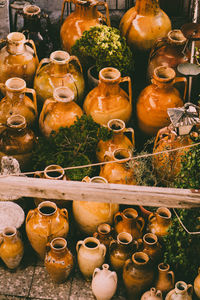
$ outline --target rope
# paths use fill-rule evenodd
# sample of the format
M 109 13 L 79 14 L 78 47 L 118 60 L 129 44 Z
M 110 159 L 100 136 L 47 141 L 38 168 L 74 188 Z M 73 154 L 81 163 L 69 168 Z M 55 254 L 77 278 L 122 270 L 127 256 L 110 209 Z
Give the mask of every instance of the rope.
M 193 235 L 199 235 L 200 233 L 200 232 L 190 232 L 185 226 L 178 215 L 175 209 L 173 207 L 173 210 L 179 222 L 182 227 L 188 234 Z

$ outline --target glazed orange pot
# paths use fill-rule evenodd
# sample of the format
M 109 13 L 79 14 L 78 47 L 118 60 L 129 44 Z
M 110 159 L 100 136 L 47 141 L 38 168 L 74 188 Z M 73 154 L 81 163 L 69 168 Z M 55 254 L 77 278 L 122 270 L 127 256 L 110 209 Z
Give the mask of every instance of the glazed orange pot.
M 120 25 L 120 29 L 122 36 L 126 37 L 127 42 L 132 49 L 136 51 L 149 51 L 152 47 L 156 39 L 161 38 L 167 35 L 167 34 L 171 29 L 171 22 L 168 16 L 160 9 L 158 0 L 136 0 L 136 5 L 127 11 L 121 20 Z
M 151 233 L 147 233 L 143 236 L 142 241 L 143 239 L 143 249 L 142 251 L 148 255 L 153 263 L 156 264 L 154 263 L 160 262 L 160 260 L 162 256 L 162 249 L 161 245 L 158 241 L 158 237 L 155 234 Z
M 100 140 L 97 146 L 97 149 L 96 154 L 97 158 L 101 163 L 102 161 L 103 163 L 106 152 L 112 152 L 117 149 L 119 148 L 123 148 L 128 149 L 131 151 L 133 151 L 135 143 L 134 136 L 134 130 L 131 128 L 127 128 L 125 127 L 125 123 L 121 120 L 117 119 L 113 119 L 108 122 L 107 127 L 110 131 L 111 129 L 113 134 L 111 139 L 106 141 Z M 123 133 L 127 133 L 130 132 L 131 134 L 131 140 Z
M 165 236 L 168 234 L 168 230 L 172 222 L 172 220 L 171 213 L 169 209 L 165 207 L 159 207 L 156 212 L 149 215 L 148 220 L 147 228 L 147 232 L 150 232 L 156 235 L 160 240 Z
M 25 35 L 21 33 L 17 32 L 13 32 L 8 35 L 6 40 L 1 40 L 0 44 L 7 44 L 0 51 L 0 82 L 5 83 L 9 78 L 14 77 L 20 77 L 26 81 L 27 86 L 32 87 L 33 81 L 38 64 L 38 59 L 34 42 L 31 40 L 26 40 Z
M 82 109 L 74 101 L 74 93 L 67 87 L 59 87 L 54 89 L 53 98 L 47 99 L 44 104 L 40 115 L 39 122 L 39 126 L 41 131 L 44 136 L 49 137 L 52 131 L 58 132 L 61 127 L 69 127 L 74 124 L 75 121 L 83 115 Z
M 120 119 L 126 123 L 130 120 L 132 111 L 132 92 L 131 81 L 130 77 L 126 77 L 122 78 L 120 71 L 114 68 L 109 67 L 107 68 L 103 68 L 99 73 L 99 85 L 89 92 L 89 94 L 85 97 L 83 108 L 87 115 L 91 115 L 94 121 L 102 125 L 107 125 L 108 121 L 112 119 Z M 119 85 L 120 83 L 128 80 L 129 86 L 129 97 L 127 94 Z
M 63 3 L 61 17 L 61 22 L 62 24 L 65 7 L 65 4 L 70 2 L 75 4 L 75 9 L 65 20 L 61 27 L 60 34 L 62 46 L 65 51 L 71 52 L 71 47 L 75 44 L 76 40 L 80 38 L 85 30 L 89 30 L 93 26 L 97 26 L 103 24 L 105 21 L 108 26 L 110 26 L 110 22 L 108 5 L 104 1 L 88 0 L 84 1 L 78 0 L 64 0 Z M 106 18 L 97 10 L 97 6 L 104 6 L 106 9 Z
M 175 77 L 175 71 L 171 68 L 160 66 L 155 69 L 153 75 L 152 84 L 146 87 L 140 94 L 136 105 L 137 113 L 138 125 L 140 129 L 145 135 L 152 136 L 157 134 L 158 130 L 170 124 L 170 120 L 167 111 L 168 108 L 181 107 L 183 106 L 183 101 L 178 90 L 174 86 L 175 83 L 180 82 L 184 82 L 185 86 L 184 95 L 184 100 L 186 95 L 187 85 L 187 81 L 185 77 Z

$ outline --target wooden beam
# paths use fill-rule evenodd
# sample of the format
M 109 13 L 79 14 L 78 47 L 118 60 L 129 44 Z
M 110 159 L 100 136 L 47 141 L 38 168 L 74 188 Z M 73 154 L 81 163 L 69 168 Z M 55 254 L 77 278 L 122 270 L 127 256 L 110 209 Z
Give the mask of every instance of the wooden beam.
M 200 193 L 197 191 L 193 191 L 185 189 L 178 189 L 140 186 L 113 184 L 87 183 L 71 181 L 53 180 L 32 178 L 16 176 L 9 176 L 5 177 L 0 177 L 0 196 L 10 195 L 17 195 L 27 197 L 32 197 L 48 199 L 74 200 L 118 203 L 125 204 L 149 206 L 156 206 L 177 207 L 181 208 L 200 207 Z

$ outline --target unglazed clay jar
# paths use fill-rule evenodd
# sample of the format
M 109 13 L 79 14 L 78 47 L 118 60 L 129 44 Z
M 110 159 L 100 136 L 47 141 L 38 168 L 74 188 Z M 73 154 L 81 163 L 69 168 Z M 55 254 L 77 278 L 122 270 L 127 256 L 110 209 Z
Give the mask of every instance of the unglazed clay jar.
M 148 218 L 147 231 L 157 235 L 159 239 L 160 239 L 168 234 L 168 230 L 170 226 L 172 221 L 171 217 L 171 213 L 169 209 L 165 207 L 159 207 L 155 213 L 151 213 Z
M 160 263 L 158 266 L 158 276 L 155 283 L 155 287 L 161 291 L 162 291 L 163 296 L 166 296 L 167 293 L 174 288 L 175 280 L 174 272 L 171 270 L 169 265 L 165 263 Z
M 65 238 L 67 235 L 69 230 L 68 211 L 65 209 L 59 209 L 56 204 L 50 201 L 45 201 L 40 203 L 37 208 L 28 212 L 26 219 L 26 230 L 27 236 L 33 248 L 42 259 L 44 259 L 45 255 L 46 248 L 46 244 L 52 240 L 57 237 L 61 237 Z
M 193 288 L 194 287 L 190 284 L 188 284 L 184 283 L 186 282 L 180 281 L 175 284 L 175 289 L 171 290 L 167 295 L 165 299 L 166 300 L 192 300 Z
M 162 293 L 160 290 L 156 290 L 155 288 L 151 288 L 150 291 L 145 292 L 142 296 L 141 299 L 142 300 L 163 300 Z

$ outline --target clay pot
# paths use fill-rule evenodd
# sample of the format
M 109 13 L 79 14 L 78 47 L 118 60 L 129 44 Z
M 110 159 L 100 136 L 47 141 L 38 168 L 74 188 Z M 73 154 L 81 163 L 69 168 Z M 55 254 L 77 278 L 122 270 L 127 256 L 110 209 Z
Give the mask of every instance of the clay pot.
M 187 85 L 187 81 L 185 77 L 175 77 L 175 71 L 171 68 L 160 66 L 155 69 L 153 75 L 152 84 L 146 87 L 140 94 L 137 103 L 137 111 L 138 125 L 141 131 L 148 136 L 152 136 L 157 134 L 158 130 L 170 124 L 170 120 L 166 110 L 169 108 L 180 107 L 184 105 L 179 92 L 173 85 L 178 82 L 185 82 L 184 100 L 185 98 Z
M 119 212 L 115 214 L 114 219 L 114 223 L 115 229 L 117 233 L 123 232 L 127 232 L 131 234 L 133 238 L 133 239 L 137 239 L 141 238 L 143 234 L 142 233 L 144 228 L 145 222 L 143 218 L 138 216 L 138 212 L 134 209 L 132 208 L 128 208 L 124 210 L 122 211 L 124 212 Z
M 105 22 L 105 20 L 108 26 L 110 26 L 109 10 L 106 2 L 93 0 L 88 0 L 84 2 L 79 0 L 63 0 L 63 3 L 61 17 L 61 21 L 62 23 L 64 13 L 65 5 L 66 3 L 71 2 L 75 5 L 75 10 L 69 15 L 67 17 L 61 27 L 60 34 L 62 46 L 63 49 L 71 53 L 71 48 L 75 43 L 79 39 L 80 39 L 84 31 L 89 30 L 93 26 L 98 26 Z M 105 6 L 106 10 L 106 20 L 104 16 L 97 10 L 97 6 Z
M 175 281 L 174 276 L 174 272 L 170 270 L 170 266 L 168 264 L 164 263 L 160 263 L 158 266 L 158 277 L 155 283 L 155 284 L 156 289 L 158 289 L 162 291 L 163 296 L 166 296 L 167 293 L 174 288 Z
M 95 269 L 93 274 L 92 283 L 91 288 L 92 286 L 92 291 L 97 300 L 110 300 L 114 295 L 116 291 L 117 287 L 117 276 L 116 272 L 113 272 L 109 270 L 109 265 L 107 264 L 103 264 L 102 266 L 102 270 L 98 268 Z M 103 286 L 103 290 L 102 288 Z
M 141 300 L 163 300 L 162 293 L 160 290 L 156 290 L 154 287 L 150 289 L 151 290 L 146 292 L 142 295 Z
M 113 228 L 108 224 L 104 223 L 99 225 L 98 224 L 97 231 L 98 232 L 93 233 L 93 237 L 97 238 L 100 242 L 101 243 L 105 245 L 107 250 L 108 250 L 109 247 L 111 242 L 113 239 Z
M 94 270 L 99 267 L 104 263 L 106 253 L 106 249 L 105 245 L 101 244 L 100 244 L 99 240 L 93 237 L 89 237 L 85 239 L 77 242 L 76 249 L 77 253 L 77 257 L 79 268 L 86 280 L 90 280 L 92 277 Z
M 105 162 L 106 160 L 110 160 L 114 162 L 110 163 L 101 166 L 100 174 L 99 175 L 105 178 L 109 183 L 124 184 L 132 185 L 136 185 L 136 182 L 134 170 L 134 166 L 130 165 L 129 164 L 132 154 L 130 150 L 121 148 L 117 149 L 110 153 L 108 151 L 105 155 Z
M 131 128 L 127 128 L 125 127 L 125 123 L 121 120 L 117 119 L 113 119 L 108 122 L 107 127 L 108 129 L 112 131 L 113 135 L 111 139 L 106 141 L 100 140 L 97 146 L 97 149 L 96 154 L 98 161 L 103 162 L 105 159 L 106 152 L 112 152 L 117 149 L 120 148 L 128 149 L 131 151 L 133 151 L 135 145 L 134 134 L 134 130 Z M 128 132 L 132 133 L 131 134 L 131 141 L 124 133 Z
M 157 0 L 136 0 L 136 5 L 130 9 L 126 12 L 121 20 L 119 27 L 123 37 L 125 36 L 128 44 L 133 50 L 138 51 L 149 51 L 152 47 L 157 38 L 161 38 L 166 36 L 171 29 L 171 24 L 170 20 L 166 14 L 160 9 L 159 4 Z
M 195 293 L 200 300 L 200 267 L 198 270 L 198 274 L 195 279 L 194 282 L 194 289 Z
M 6 81 L 5 86 L 4 84 L 0 84 L 0 88 L 1 87 L 5 88 L 6 92 L 6 96 L 1 100 L 0 105 L 0 123 L 1 123 L 5 124 L 8 118 L 13 114 L 19 114 L 23 116 L 25 118 L 28 125 L 33 125 L 36 120 L 37 116 L 37 102 L 35 90 L 27 88 L 26 87 L 26 83 L 23 79 L 16 77 L 12 77 Z M 33 102 L 27 95 L 26 97 L 26 93 L 31 93 L 33 97 Z
M 77 225 L 82 232 L 88 235 L 92 235 L 97 229 L 98 225 L 105 223 L 112 224 L 114 215 L 119 209 L 119 204 L 114 204 L 101 202 L 81 201 L 73 201 L 73 215 Z M 98 176 L 92 178 L 86 177 L 82 180 L 85 182 L 92 183 L 107 183 L 107 180 L 105 178 Z M 95 194 L 94 197 L 95 199 Z
M 76 56 L 70 56 L 67 52 L 63 51 L 55 51 L 51 53 L 50 58 L 45 58 L 41 60 L 36 72 L 36 75 L 34 81 L 34 87 L 37 93 L 38 99 L 42 105 L 46 99 L 52 98 L 53 94 L 53 90 L 57 87 L 66 86 L 71 89 L 74 93 L 76 101 L 81 102 L 83 98 L 84 94 L 85 85 L 82 70 L 81 64 Z M 78 65 L 78 69 L 72 62 L 73 61 Z M 43 64 L 47 64 L 47 65 L 42 67 Z
M 156 235 L 151 233 L 146 233 L 143 237 L 143 249 L 142 251 L 148 255 L 153 263 L 155 264 L 160 261 L 162 254 L 162 248 L 160 244 Z
M 166 300 L 192 300 L 193 288 L 194 287 L 190 284 L 186 284 L 186 283 L 182 281 L 178 281 L 175 285 L 175 289 L 171 290 L 167 295 L 165 299 Z
M 5 227 L 0 237 L 0 257 L 4 262 L 9 269 L 14 269 L 18 267 L 20 263 L 24 253 L 24 246 L 19 234 L 19 232 L 15 229 L 17 228 L 10 226 L 12 227 Z
M 63 238 L 57 237 L 59 238 L 55 238 L 51 241 L 52 242 L 47 244 L 47 251 L 45 257 L 44 266 L 45 264 L 46 269 L 53 281 L 57 283 L 61 283 L 65 281 L 69 276 L 72 270 L 74 265 L 73 256 L 67 247 L 67 241 Z
M 54 89 L 53 98 L 47 99 L 44 104 L 40 115 L 39 122 L 40 130 L 44 136 L 49 137 L 52 131 L 58 132 L 61 127 L 69 127 L 74 124 L 75 121 L 83 115 L 82 109 L 74 102 L 74 93 L 67 87 L 59 87 Z
M 42 259 L 44 259 L 46 247 L 47 242 L 52 242 L 50 241 L 57 237 L 61 237 L 65 238 L 67 236 L 69 229 L 68 211 L 65 209 L 59 209 L 56 204 L 50 201 L 45 201 L 40 203 L 37 208 L 28 212 L 26 219 L 26 232 L 30 243 L 33 248 Z
M 27 86 L 32 87 L 33 81 L 38 63 L 38 59 L 34 42 L 31 40 L 26 40 L 25 35 L 21 33 L 17 32 L 13 32 L 8 35 L 6 40 L 1 40 L 1 44 L 6 44 L 0 51 L 0 82 L 5 83 L 9 78 L 14 77 L 19 77 L 25 80 L 27 84 Z
M 131 256 L 136 250 L 137 252 L 138 245 L 136 241 L 133 242 L 133 238 L 132 238 L 131 234 L 130 234 L 126 232 L 122 232 L 117 235 L 117 239 L 112 241 L 110 244 L 109 251 L 109 257 L 110 263 L 112 267 L 118 274 L 118 275 L 122 275 L 123 269 L 123 267 L 127 259 L 131 258 Z
M 170 226 L 172 221 L 171 218 L 171 213 L 169 209 L 165 207 L 159 207 L 156 212 L 149 215 L 148 219 L 147 230 L 147 231 L 152 233 L 156 235 L 160 239 L 168 234 L 168 230 Z
M 154 271 L 149 262 L 149 258 L 147 254 L 142 252 L 137 252 L 133 254 L 131 259 L 128 259 L 125 263 L 123 270 L 123 279 L 127 293 L 129 299 L 139 300 L 142 294 L 145 291 L 152 286 L 152 285 L 154 278 Z
M 21 170 L 26 170 L 30 167 L 31 163 L 32 152 L 35 142 L 35 137 L 34 133 L 31 129 L 27 128 L 26 121 L 24 117 L 20 115 L 16 115 L 12 114 L 7 120 L 7 124 L 2 130 L 0 134 L 0 161 L 3 156 L 11 156 L 16 159 L 19 163 Z
M 83 108 L 87 115 L 91 115 L 94 121 L 102 125 L 107 125 L 108 121 L 112 119 L 121 119 L 126 123 L 130 120 L 132 111 L 132 94 L 131 81 L 130 77 L 126 77 L 122 78 L 120 71 L 114 68 L 108 67 L 102 69 L 99 73 L 99 85 L 89 92 L 84 101 Z M 128 80 L 129 86 L 129 96 L 119 85 L 120 83 Z

